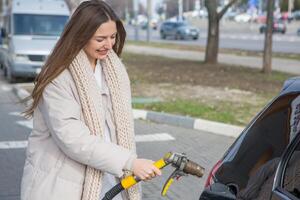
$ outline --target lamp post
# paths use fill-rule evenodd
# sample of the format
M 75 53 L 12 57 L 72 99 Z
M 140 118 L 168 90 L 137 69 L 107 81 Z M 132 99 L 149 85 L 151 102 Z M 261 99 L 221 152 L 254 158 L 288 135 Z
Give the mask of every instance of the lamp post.
M 151 34 L 151 27 L 152 11 L 152 0 L 147 0 L 147 42 L 150 42 Z
M 179 13 L 178 21 L 182 21 L 183 19 L 183 7 L 182 3 L 183 5 L 183 0 L 178 0 L 178 15 Z
M 135 25 L 134 23 L 135 27 L 135 40 L 138 41 L 139 39 L 139 32 L 138 28 L 139 30 L 138 23 L 138 0 L 134 0 L 133 3 L 134 17 Z

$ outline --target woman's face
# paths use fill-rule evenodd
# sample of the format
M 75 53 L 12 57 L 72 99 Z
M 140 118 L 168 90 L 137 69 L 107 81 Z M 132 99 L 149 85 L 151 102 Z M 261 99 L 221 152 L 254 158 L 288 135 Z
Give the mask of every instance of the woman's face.
M 111 50 L 113 46 L 115 43 L 117 31 L 116 25 L 117 24 L 113 21 L 110 20 L 100 25 L 100 27 L 99 27 L 83 49 L 84 50 L 93 66 L 96 64 L 96 60 L 99 59 L 105 59 L 107 55 L 109 50 Z

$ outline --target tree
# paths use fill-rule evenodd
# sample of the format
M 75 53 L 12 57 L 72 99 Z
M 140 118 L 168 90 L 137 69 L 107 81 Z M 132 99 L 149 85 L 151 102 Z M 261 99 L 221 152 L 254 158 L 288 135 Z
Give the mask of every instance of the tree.
M 166 11 L 166 17 L 168 18 L 178 15 L 178 1 L 176 0 L 167 0 L 165 1 L 167 10 Z
M 271 73 L 272 69 L 272 62 L 271 64 L 272 58 L 272 40 L 273 22 L 274 3 L 274 0 L 268 0 L 267 5 L 267 29 L 265 35 L 264 51 L 263 56 L 263 67 L 262 71 L 265 73 Z
M 206 49 L 205 58 L 205 63 L 207 63 L 214 64 L 218 62 L 219 40 L 219 23 L 223 16 L 226 12 L 232 5 L 238 1 L 239 0 L 231 0 L 219 13 L 217 10 L 218 5 L 217 0 L 205 0 L 205 5 L 207 9 L 208 13 L 208 18 L 209 22 L 208 27 L 208 33 Z

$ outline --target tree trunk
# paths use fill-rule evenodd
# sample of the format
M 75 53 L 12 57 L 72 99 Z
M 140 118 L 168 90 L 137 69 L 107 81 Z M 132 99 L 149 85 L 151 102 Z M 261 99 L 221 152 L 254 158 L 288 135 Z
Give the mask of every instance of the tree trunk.
M 214 64 L 218 62 L 219 41 L 219 23 L 225 13 L 228 9 L 230 7 L 238 0 L 232 0 L 225 6 L 223 8 L 219 13 L 217 12 L 218 2 L 217 0 L 205 0 L 205 5 L 207 9 L 208 13 L 208 21 L 209 19 L 208 31 L 206 49 L 205 59 L 205 63 Z
M 214 64 L 218 62 L 219 39 L 219 20 L 217 10 L 216 11 L 217 5 L 217 1 L 215 0 L 206 0 L 205 3 L 206 6 L 208 11 L 208 18 L 209 22 L 208 29 L 208 34 L 206 47 L 205 62 L 205 63 Z
M 274 0 L 268 0 L 267 9 L 267 29 L 265 35 L 264 51 L 263 60 L 263 70 L 262 68 L 263 73 L 265 73 L 270 74 L 272 70 L 272 40 L 273 22 L 273 18 L 274 4 Z

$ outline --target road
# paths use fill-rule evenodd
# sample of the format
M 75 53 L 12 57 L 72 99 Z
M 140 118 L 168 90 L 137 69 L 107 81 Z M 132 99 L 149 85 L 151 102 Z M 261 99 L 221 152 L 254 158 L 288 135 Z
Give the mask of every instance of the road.
M 172 185 L 169 191 L 167 198 L 160 197 L 160 192 L 163 185 L 172 170 L 171 166 L 164 169 L 162 176 L 148 182 L 142 183 L 143 189 L 143 199 L 147 200 L 170 199 L 174 200 L 177 199 L 193 200 L 198 199 L 204 185 L 205 180 L 210 168 L 222 155 L 234 139 L 229 137 L 220 136 L 208 133 L 161 124 L 157 124 L 145 121 L 136 120 L 135 125 L 137 144 L 138 157 L 142 157 L 157 160 L 168 151 L 183 152 L 187 153 L 189 158 L 197 162 L 206 168 L 205 177 L 200 179 L 191 176 L 183 177 Z M 20 115 L 20 112 L 24 110 L 24 106 L 18 102 L 18 100 L 11 90 L 13 87 L 3 80 L 3 76 L 0 76 L 0 125 L 1 129 L 0 134 L 0 200 L 20 200 L 20 184 L 25 157 L 25 153 L 27 144 L 26 140 L 32 128 L 32 121 L 27 120 Z M 165 140 L 159 139 L 155 142 L 145 138 L 145 135 L 150 136 L 165 135 Z
M 258 25 L 254 25 L 250 27 L 244 27 L 245 25 L 238 24 L 232 25 L 231 23 L 230 29 L 227 27 L 221 29 L 220 34 L 220 48 L 237 49 L 255 51 L 262 51 L 264 44 L 264 35 L 258 33 Z M 292 25 L 296 27 L 290 28 L 286 34 L 274 34 L 273 39 L 273 52 L 292 53 L 300 53 L 300 36 L 297 36 L 296 32 L 296 28 L 299 25 Z M 193 40 L 181 41 L 175 40 L 172 38 L 168 38 L 165 40 L 160 39 L 159 30 L 151 30 L 151 41 L 158 42 L 165 42 L 181 44 L 206 46 L 207 34 L 207 29 L 205 28 L 200 28 L 200 35 L 199 39 L 195 41 Z M 135 32 L 133 26 L 126 26 L 126 30 L 128 35 L 128 40 L 134 40 Z M 147 39 L 146 35 L 148 31 L 139 29 L 139 40 L 146 41 Z M 201 27 L 205 25 L 201 24 Z

